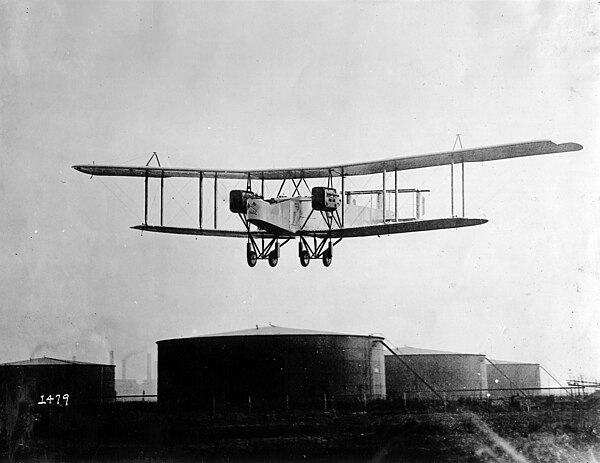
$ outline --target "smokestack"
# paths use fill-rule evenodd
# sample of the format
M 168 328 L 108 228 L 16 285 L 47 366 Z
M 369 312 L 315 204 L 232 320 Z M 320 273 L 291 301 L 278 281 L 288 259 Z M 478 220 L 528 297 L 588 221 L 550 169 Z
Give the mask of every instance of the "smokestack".
M 152 373 L 151 354 L 149 353 L 147 353 L 147 380 L 150 381 L 151 381 L 152 377 Z
M 128 379 L 126 377 L 126 358 L 122 359 L 122 379 L 124 380 Z
M 109 355 L 109 365 L 114 365 L 114 350 L 110 350 Z
M 76 360 L 76 356 L 72 356 L 72 361 L 75 362 Z

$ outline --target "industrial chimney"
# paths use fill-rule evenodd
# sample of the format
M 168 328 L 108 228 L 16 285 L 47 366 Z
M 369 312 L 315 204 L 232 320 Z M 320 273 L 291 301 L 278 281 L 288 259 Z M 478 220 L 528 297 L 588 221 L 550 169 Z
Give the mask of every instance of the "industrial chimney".
M 127 379 L 126 374 L 126 358 L 122 359 L 122 379 L 125 380 Z
M 114 365 L 114 350 L 110 350 L 109 355 L 109 365 Z

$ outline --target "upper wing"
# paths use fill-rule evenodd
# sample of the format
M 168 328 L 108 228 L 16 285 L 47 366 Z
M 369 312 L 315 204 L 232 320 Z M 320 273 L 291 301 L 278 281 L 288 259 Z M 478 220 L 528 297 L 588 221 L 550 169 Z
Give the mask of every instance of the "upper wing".
M 529 142 L 455 151 L 405 157 L 386 160 L 340 165 L 326 167 L 258 170 L 225 170 L 151 167 L 147 166 L 141 167 L 108 166 L 94 165 L 77 165 L 72 168 L 87 174 L 103 176 L 158 177 L 207 177 L 227 179 L 255 179 L 276 180 L 306 178 L 325 178 L 330 175 L 337 176 L 350 176 L 374 174 L 385 171 L 406 170 L 445 165 L 464 162 L 480 162 L 536 155 L 575 151 L 581 150 L 582 146 L 576 143 L 555 144 L 551 141 L 535 141 Z

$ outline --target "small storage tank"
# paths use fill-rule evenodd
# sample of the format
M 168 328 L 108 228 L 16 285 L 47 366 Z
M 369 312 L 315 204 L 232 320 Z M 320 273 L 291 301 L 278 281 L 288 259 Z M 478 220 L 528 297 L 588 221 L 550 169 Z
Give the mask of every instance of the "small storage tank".
M 344 401 L 385 398 L 385 363 L 381 336 L 353 335 L 287 328 L 275 326 L 257 327 L 252 329 L 208 335 L 198 337 L 158 341 L 158 401 L 164 405 L 190 408 L 199 407 L 209 407 L 216 403 L 246 403 L 250 401 L 300 404 L 320 402 L 325 400 Z
M 9 394 L 13 396 L 18 392 L 22 399 L 34 404 L 80 406 L 102 403 L 114 400 L 115 392 L 115 365 L 110 365 L 89 363 L 72 360 L 65 360 L 46 357 L 8 363 L 0 364 L 0 395 Z
M 445 394 L 447 398 L 468 397 L 487 399 L 487 387 L 486 360 L 485 355 L 449 352 L 409 347 L 407 346 L 393 350 L 399 358 L 388 352 L 385 357 L 386 369 L 386 383 L 388 398 L 423 398 L 436 397 L 428 385 L 441 395 Z
M 527 395 L 540 395 L 541 382 L 540 365 L 533 363 L 512 362 L 499 360 L 490 360 L 487 370 L 490 397 L 495 398 L 505 398 L 524 393 Z

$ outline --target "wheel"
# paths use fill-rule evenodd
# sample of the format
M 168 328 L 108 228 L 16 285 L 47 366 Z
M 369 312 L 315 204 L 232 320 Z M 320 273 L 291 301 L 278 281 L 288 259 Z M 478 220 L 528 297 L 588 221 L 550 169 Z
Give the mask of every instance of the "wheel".
M 278 258 L 279 258 L 277 250 L 276 250 L 269 252 L 268 259 L 269 264 L 271 267 L 275 267 L 278 263 Z
M 247 251 L 247 262 L 250 267 L 254 267 L 256 265 L 258 258 L 257 260 L 257 256 L 256 252 L 255 252 L 251 250 Z
M 330 250 L 326 250 L 323 254 L 322 259 L 323 264 L 325 267 L 329 267 L 331 265 L 332 261 L 332 254 Z
M 309 265 L 310 261 L 310 257 L 308 251 L 304 250 L 303 249 L 300 253 L 299 258 L 300 256 L 300 262 L 303 267 L 307 267 Z

